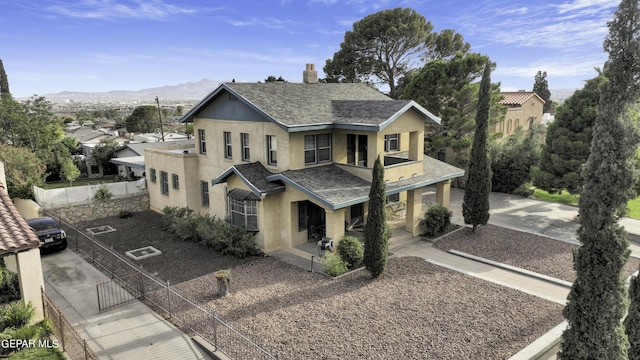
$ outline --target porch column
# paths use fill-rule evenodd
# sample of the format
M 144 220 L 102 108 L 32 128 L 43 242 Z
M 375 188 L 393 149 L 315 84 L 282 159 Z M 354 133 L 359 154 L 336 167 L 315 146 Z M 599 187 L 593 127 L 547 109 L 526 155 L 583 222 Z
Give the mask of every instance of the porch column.
M 334 239 L 334 243 L 335 247 L 344 236 L 345 222 L 345 207 L 334 211 L 325 209 L 325 229 L 326 237 Z
M 437 204 L 441 205 L 447 208 L 450 208 L 450 188 L 451 180 L 445 180 L 447 181 L 440 182 L 436 184 L 436 200 Z
M 41 288 L 44 288 L 44 282 L 39 248 L 35 248 L 30 250 L 19 253 L 15 255 L 22 298 L 26 304 L 31 303 L 35 309 L 35 313 L 31 320 L 31 324 L 37 322 L 44 318 L 44 314 L 41 291 Z
M 422 194 L 423 188 L 412 190 L 407 190 L 406 211 L 406 223 L 405 227 L 406 231 L 411 232 L 413 236 L 417 236 L 420 234 L 419 223 L 420 218 L 422 215 Z

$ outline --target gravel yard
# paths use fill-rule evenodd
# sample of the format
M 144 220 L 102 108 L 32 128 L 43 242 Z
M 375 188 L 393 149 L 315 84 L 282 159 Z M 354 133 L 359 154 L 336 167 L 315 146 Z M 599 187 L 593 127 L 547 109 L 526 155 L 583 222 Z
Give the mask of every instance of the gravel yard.
M 460 251 L 495 261 L 518 267 L 570 282 L 575 281 L 575 274 L 573 267 L 572 249 L 577 249 L 577 245 L 540 236 L 491 225 L 480 227 L 474 234 L 468 227 L 442 238 L 435 242 L 434 246 L 443 251 L 454 250 Z M 630 257 L 625 267 L 625 276 L 629 276 L 637 271 L 640 263 L 639 259 Z
M 332 279 L 320 274 L 308 272 L 270 257 L 255 257 L 241 260 L 220 255 L 198 244 L 183 242 L 161 230 L 162 215 L 148 210 L 126 219 L 107 218 L 80 225 L 81 229 L 109 224 L 118 231 L 95 236 L 119 253 L 145 246 L 153 246 L 162 251 L 162 255 L 139 261 L 144 268 L 171 282 L 178 289 L 205 307 L 214 308 L 220 317 L 283 359 L 311 358 L 316 359 L 426 358 L 449 359 L 507 359 L 562 321 L 562 306 L 543 299 L 430 264 L 419 258 L 390 258 L 386 272 L 378 279 L 372 281 L 367 271 L 358 271 L 337 279 Z M 576 245 L 489 225 L 481 228 L 475 234 L 464 229 L 437 240 L 436 247 L 446 250 L 454 249 L 569 281 L 573 280 L 571 251 Z M 213 271 L 226 268 L 232 269 L 231 296 L 218 298 Z M 637 269 L 639 260 L 633 259 L 628 266 L 629 272 Z

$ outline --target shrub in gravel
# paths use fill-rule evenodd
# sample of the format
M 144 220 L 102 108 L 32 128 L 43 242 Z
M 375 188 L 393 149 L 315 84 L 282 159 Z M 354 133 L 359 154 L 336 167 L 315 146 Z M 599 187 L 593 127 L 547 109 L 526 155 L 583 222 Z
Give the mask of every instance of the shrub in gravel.
M 242 228 L 234 227 L 227 221 L 208 214 L 203 215 L 197 214 L 193 214 L 192 210 L 188 208 L 166 207 L 162 210 L 165 215 L 163 229 L 173 233 L 182 240 L 199 242 L 225 255 L 232 255 L 239 258 L 263 254 L 261 250 L 257 248 L 255 244 L 254 233 L 246 230 Z
M 423 230 L 421 235 L 429 237 L 433 237 L 447 230 L 451 225 L 452 212 L 447 208 L 441 205 L 437 204 L 429 207 L 425 213 L 424 217 L 420 221 L 420 225 Z
M 348 269 L 352 269 L 360 267 L 362 263 L 364 254 L 364 246 L 362 242 L 357 238 L 352 236 L 345 236 L 338 245 L 337 250 L 340 257 L 347 265 Z
M 331 276 L 338 276 L 343 274 L 347 272 L 347 264 L 337 253 L 333 252 L 326 252 L 324 257 L 321 261 L 326 273 Z
M 179 219 L 189 217 L 193 212 L 193 210 L 186 207 L 173 207 L 165 206 L 162 211 L 164 215 L 163 220 L 163 224 L 162 229 L 166 231 L 172 231 L 172 227 L 175 222 Z

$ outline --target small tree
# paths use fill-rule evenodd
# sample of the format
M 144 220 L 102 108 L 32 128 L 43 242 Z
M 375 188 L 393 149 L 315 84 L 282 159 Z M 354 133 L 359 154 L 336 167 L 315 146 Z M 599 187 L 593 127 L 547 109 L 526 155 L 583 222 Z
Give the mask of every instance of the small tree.
M 486 225 L 489 218 L 489 196 L 491 189 L 491 170 L 489 161 L 487 145 L 488 131 L 488 123 L 491 99 L 490 97 L 491 85 L 490 74 L 491 70 L 489 60 L 485 66 L 478 95 L 478 108 L 476 118 L 476 129 L 473 142 L 467 183 L 465 189 L 463 204 L 463 215 L 465 223 L 473 226 L 474 233 L 478 225 Z
M 80 171 L 70 158 L 66 160 L 62 164 L 61 172 L 64 179 L 69 182 L 70 187 L 71 186 L 73 181 L 75 181 L 80 175 Z
M 91 155 L 94 161 L 99 165 L 102 172 L 111 167 L 110 159 L 113 157 L 113 153 L 119 145 L 112 139 L 103 139 L 96 145 L 92 151 Z
M 386 265 L 388 254 L 388 245 L 389 233 L 386 219 L 385 204 L 386 200 L 384 178 L 384 171 L 379 154 L 373 166 L 373 177 L 369 195 L 369 209 L 364 230 L 365 239 L 364 258 L 363 260 L 366 268 L 371 274 L 372 278 L 376 278 L 384 272 Z
M 0 145 L 0 160 L 4 162 L 6 175 L 8 194 L 12 197 L 29 198 L 33 198 L 33 185 L 41 185 L 44 181 L 46 167 L 35 154 L 26 148 L 6 145 Z

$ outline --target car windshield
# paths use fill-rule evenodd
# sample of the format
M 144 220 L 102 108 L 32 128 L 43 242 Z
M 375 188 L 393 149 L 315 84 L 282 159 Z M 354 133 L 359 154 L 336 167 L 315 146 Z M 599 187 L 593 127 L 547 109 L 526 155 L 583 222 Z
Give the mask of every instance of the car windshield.
M 56 223 L 52 221 L 38 221 L 30 224 L 31 227 L 37 232 L 47 231 L 59 229 Z

